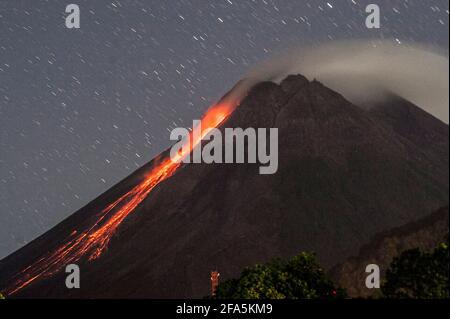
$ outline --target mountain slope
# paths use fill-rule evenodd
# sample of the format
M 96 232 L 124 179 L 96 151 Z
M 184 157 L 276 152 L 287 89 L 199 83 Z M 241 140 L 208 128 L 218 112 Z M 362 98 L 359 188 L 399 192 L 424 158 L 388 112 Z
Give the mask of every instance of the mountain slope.
M 424 251 L 430 251 L 435 248 L 441 243 L 448 241 L 449 229 L 449 210 L 447 206 L 419 220 L 407 224 L 378 234 L 366 245 L 361 248 L 359 254 L 350 258 L 343 263 L 336 266 L 330 271 L 332 277 L 338 284 L 345 288 L 350 297 L 366 297 L 380 292 L 378 289 L 370 289 L 366 288 L 365 283 L 366 276 L 365 267 L 370 264 L 377 264 L 380 268 L 381 276 L 381 280 L 393 259 L 404 251 L 410 249 L 418 248 Z
M 120 226 L 104 254 L 94 261 L 80 260 L 82 289 L 69 290 L 64 287 L 64 272 L 31 284 L 13 295 L 19 297 L 202 297 L 209 293 L 209 270 L 218 269 L 223 279 L 235 276 L 246 266 L 266 261 L 270 258 L 292 256 L 303 250 L 316 252 L 321 263 L 330 267 L 352 255 L 376 233 L 410 222 L 448 204 L 448 126 L 433 117 L 424 125 L 411 120 L 410 135 L 398 130 L 387 118 L 391 107 L 367 110 L 354 105 L 320 83 L 298 76 L 288 76 L 280 85 L 267 82 L 257 84 L 221 127 L 277 127 L 279 131 L 279 169 L 275 175 L 259 175 L 257 164 L 188 164 L 179 169 L 173 176 L 159 184 Z M 55 248 L 76 229 L 81 230 L 94 222 L 97 213 L 135 185 L 155 165 L 153 161 L 36 240 L 0 262 L 0 287 L 5 287 L 14 273 L 27 266 L 44 253 Z M 437 142 L 432 138 L 422 145 L 414 134 L 414 126 L 420 126 L 419 134 L 431 134 L 436 131 L 447 131 Z M 414 112 L 421 114 L 417 107 L 407 103 Z

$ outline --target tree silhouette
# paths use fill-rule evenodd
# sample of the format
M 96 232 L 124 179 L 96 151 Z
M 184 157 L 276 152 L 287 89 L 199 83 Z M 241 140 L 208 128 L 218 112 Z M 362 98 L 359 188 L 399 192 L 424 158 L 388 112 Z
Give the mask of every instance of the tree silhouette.
M 238 279 L 232 279 L 219 284 L 216 294 L 216 298 L 237 299 L 271 299 L 330 298 L 341 298 L 345 296 L 344 290 L 338 288 L 328 279 L 323 270 L 317 263 L 313 254 L 302 253 L 286 261 L 279 259 L 275 259 L 269 263 L 264 265 L 256 265 L 250 268 L 246 268 Z
M 383 296 L 387 298 L 417 298 L 424 299 L 449 298 L 449 250 L 448 243 L 441 244 L 431 252 L 423 252 L 416 248 L 405 251 L 394 259 L 386 273 L 386 280 L 382 287 Z

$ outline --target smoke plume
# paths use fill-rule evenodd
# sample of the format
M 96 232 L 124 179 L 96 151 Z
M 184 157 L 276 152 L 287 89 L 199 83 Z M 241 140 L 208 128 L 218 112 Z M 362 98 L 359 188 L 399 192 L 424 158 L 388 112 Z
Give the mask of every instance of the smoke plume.
M 448 56 L 433 49 L 414 44 L 398 45 L 388 41 L 373 42 L 360 40 L 361 41 L 340 41 L 307 49 L 294 49 L 263 62 L 248 72 L 244 86 L 249 87 L 257 82 L 264 81 L 271 81 L 278 82 L 290 74 L 302 74 L 311 80 L 316 79 L 343 95 L 355 104 L 364 107 L 384 98 L 387 92 L 393 93 L 410 101 L 441 120 L 448 123 L 449 119 L 449 67 Z

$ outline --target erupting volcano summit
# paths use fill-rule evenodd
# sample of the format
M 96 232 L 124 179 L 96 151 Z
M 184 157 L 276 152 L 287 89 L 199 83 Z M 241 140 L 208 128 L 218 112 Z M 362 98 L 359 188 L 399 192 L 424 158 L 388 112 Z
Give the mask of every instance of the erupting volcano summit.
M 279 166 L 276 175 L 259 175 L 257 165 L 186 164 L 174 163 L 165 152 L 52 229 L 26 246 L 0 262 L 0 290 L 9 297 L 146 297 L 200 297 L 208 295 L 210 290 L 209 271 L 219 268 L 222 280 L 237 275 L 244 266 L 264 262 L 273 257 L 293 256 L 300 251 L 314 251 L 325 266 L 331 267 L 353 254 L 376 233 L 420 218 L 448 204 L 448 126 L 402 98 L 391 96 L 378 105 L 355 105 L 317 81 L 309 81 L 301 75 L 291 75 L 278 84 L 266 82 L 256 84 L 242 100 L 226 96 L 206 113 L 202 121 L 202 128 L 247 127 L 273 127 L 279 130 Z M 65 265 L 76 262 L 81 268 L 82 288 L 69 290 L 64 287 Z M 202 142 L 197 139 L 192 147 Z

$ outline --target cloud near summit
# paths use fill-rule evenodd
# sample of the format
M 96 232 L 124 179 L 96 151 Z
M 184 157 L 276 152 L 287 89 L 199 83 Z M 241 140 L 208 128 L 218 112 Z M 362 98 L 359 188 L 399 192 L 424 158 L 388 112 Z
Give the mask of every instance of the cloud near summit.
M 311 80 L 316 79 L 342 94 L 352 102 L 363 107 L 384 98 L 387 91 L 398 95 L 412 102 L 446 123 L 449 123 L 449 64 L 447 54 L 421 45 L 407 43 L 400 45 L 388 40 L 378 41 L 358 40 L 360 41 L 338 41 L 327 44 L 305 49 L 299 48 L 287 51 L 262 62 L 250 70 L 245 77 L 248 86 L 260 81 L 271 81 L 278 82 L 290 74 L 302 74 Z

